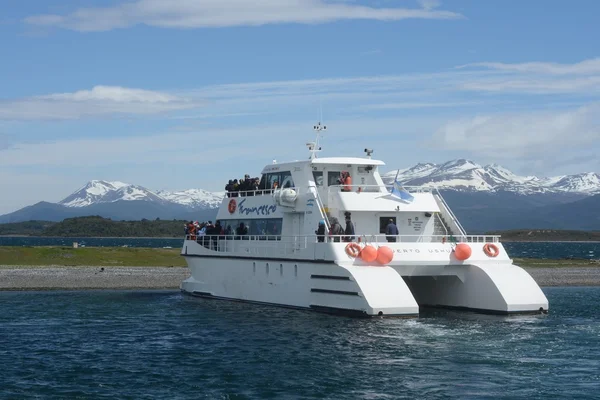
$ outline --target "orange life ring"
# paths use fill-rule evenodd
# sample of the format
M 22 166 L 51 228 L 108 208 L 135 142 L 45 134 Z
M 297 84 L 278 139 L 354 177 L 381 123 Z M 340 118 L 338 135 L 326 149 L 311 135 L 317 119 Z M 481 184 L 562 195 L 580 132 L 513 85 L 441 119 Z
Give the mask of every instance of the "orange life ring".
M 361 246 L 356 243 L 355 243 L 351 242 L 353 243 L 348 243 L 348 244 L 345 249 L 347 254 L 352 257 L 355 258 L 359 255 L 361 251 Z
M 498 256 L 499 252 L 499 248 L 494 244 L 490 243 L 488 243 L 483 246 L 483 250 L 486 255 L 490 257 L 494 257 Z
M 228 204 L 228 210 L 230 214 L 233 214 L 235 211 L 237 207 L 237 204 L 235 199 L 231 199 Z

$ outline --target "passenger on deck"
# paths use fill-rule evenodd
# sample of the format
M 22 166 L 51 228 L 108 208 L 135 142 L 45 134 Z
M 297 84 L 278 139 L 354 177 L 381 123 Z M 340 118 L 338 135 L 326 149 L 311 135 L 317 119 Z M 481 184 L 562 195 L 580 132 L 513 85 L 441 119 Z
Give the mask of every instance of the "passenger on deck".
M 344 233 L 347 236 L 344 236 L 344 242 L 352 242 L 355 238 L 355 230 L 353 222 L 351 220 L 351 213 L 346 211 L 345 215 L 345 219 L 346 225 Z
M 396 242 L 396 237 L 399 233 L 397 226 L 394 224 L 393 219 L 390 218 L 389 221 L 388 226 L 387 224 L 386 229 L 387 241 L 390 242 Z
M 239 226 L 236 229 L 236 239 L 248 239 L 244 237 L 244 236 L 248 234 L 248 229 L 245 225 L 244 222 L 241 222 Z
M 318 242 L 324 242 L 325 238 L 325 222 L 324 220 L 320 220 L 318 225 L 318 229 L 314 232 L 316 233 Z
M 331 227 L 329 233 L 329 234 L 333 239 L 334 242 L 340 242 L 341 238 L 340 235 L 344 234 L 343 233 L 343 229 L 340 224 L 337 218 L 332 216 L 331 221 Z
M 340 184 L 342 184 L 342 188 L 341 191 L 346 192 L 350 192 L 351 190 L 352 184 L 352 180 L 348 171 L 342 171 L 340 178 Z

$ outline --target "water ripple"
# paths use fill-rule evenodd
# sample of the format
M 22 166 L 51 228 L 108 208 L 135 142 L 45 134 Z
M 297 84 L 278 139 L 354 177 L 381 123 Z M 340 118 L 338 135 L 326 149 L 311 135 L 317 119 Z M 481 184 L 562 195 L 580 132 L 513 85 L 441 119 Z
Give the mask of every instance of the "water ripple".
M 3 311 L 0 315 L 0 357 L 4 360 L 0 383 L 3 397 L 77 398 L 174 399 L 332 399 L 349 398 L 372 399 L 422 398 L 433 399 L 458 398 L 595 398 L 600 386 L 600 320 L 593 306 L 600 301 L 600 288 L 544 288 L 552 306 L 549 315 L 505 317 L 442 311 L 426 311 L 417 319 L 352 319 L 267 307 L 193 298 L 171 291 L 0 292 Z

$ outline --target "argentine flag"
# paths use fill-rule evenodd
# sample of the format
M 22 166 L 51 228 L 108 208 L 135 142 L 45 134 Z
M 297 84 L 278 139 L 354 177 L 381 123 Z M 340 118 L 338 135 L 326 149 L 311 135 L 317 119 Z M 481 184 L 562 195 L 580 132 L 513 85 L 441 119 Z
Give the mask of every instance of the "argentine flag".
M 410 203 L 414 200 L 414 196 L 409 193 L 397 180 L 397 177 L 396 177 L 393 184 L 391 192 L 391 195 L 396 197 L 403 201 Z

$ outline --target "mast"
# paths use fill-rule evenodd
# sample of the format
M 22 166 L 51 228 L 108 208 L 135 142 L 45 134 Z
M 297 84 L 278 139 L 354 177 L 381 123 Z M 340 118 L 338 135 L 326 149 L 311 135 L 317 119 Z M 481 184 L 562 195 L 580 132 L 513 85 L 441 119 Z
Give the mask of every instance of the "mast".
M 316 138 L 314 142 L 307 142 L 308 150 L 309 148 L 310 155 L 309 159 L 312 160 L 316 158 L 318 158 L 317 157 L 316 153 L 322 150 L 319 144 L 320 134 L 321 136 L 321 131 L 323 131 L 327 129 L 326 125 L 321 125 L 321 124 L 320 120 L 316 126 L 315 124 L 313 128 L 316 132 Z

